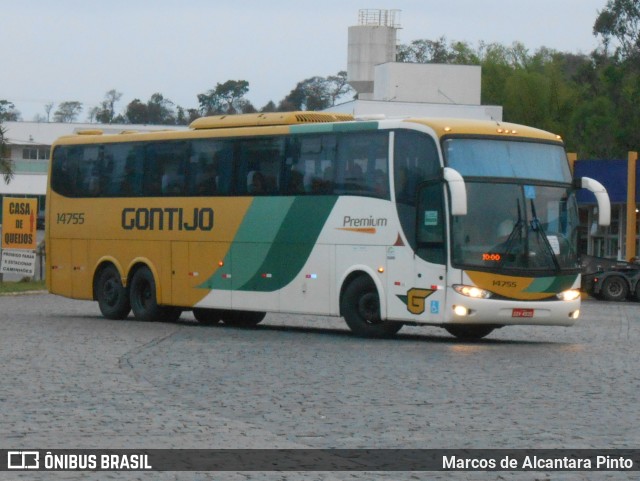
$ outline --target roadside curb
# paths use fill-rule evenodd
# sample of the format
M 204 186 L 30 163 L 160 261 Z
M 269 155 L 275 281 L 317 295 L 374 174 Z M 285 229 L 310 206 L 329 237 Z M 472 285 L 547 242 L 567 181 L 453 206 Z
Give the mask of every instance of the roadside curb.
M 49 292 L 46 290 L 30 290 L 28 291 L 18 291 L 14 292 L 0 293 L 0 297 L 3 296 L 16 296 L 29 295 L 44 294 Z

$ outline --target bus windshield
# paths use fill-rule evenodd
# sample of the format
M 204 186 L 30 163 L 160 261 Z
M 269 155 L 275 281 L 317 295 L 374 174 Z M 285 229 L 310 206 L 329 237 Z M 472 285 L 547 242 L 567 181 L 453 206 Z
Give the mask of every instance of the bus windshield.
M 571 186 L 571 175 L 564 149 L 560 144 L 515 140 L 500 140 L 488 138 L 450 138 L 443 142 L 447 165 L 455 169 L 465 177 L 468 201 L 468 215 L 453 218 L 452 239 L 452 262 L 457 265 L 490 270 L 555 271 L 578 268 L 577 241 L 578 216 L 575 194 Z
M 466 176 L 534 179 L 538 180 L 571 183 L 571 176 L 565 152 L 562 146 L 558 144 L 475 138 L 452 138 L 444 141 L 444 150 L 448 166 L 457 170 L 461 175 Z
M 579 268 L 577 250 L 576 252 L 578 219 L 575 195 L 570 188 L 550 186 L 536 186 L 517 183 L 490 183 L 467 180 L 468 215 L 453 217 L 453 264 L 488 269 L 535 270 L 554 271 Z

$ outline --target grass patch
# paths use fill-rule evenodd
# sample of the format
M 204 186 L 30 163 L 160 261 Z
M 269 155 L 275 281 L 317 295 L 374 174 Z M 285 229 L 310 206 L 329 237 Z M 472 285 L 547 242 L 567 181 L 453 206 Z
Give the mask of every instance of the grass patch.
M 28 291 L 42 290 L 46 289 L 45 281 L 19 281 L 17 282 L 0 282 L 0 294 L 11 293 L 16 293 Z

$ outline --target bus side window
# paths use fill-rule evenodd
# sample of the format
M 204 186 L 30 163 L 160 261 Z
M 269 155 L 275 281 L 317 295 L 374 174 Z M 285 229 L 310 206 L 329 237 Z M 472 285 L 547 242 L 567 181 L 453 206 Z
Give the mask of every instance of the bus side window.
M 425 134 L 413 131 L 399 130 L 395 132 L 394 151 L 394 181 L 396 202 L 411 205 L 415 205 L 416 190 L 419 184 L 426 179 L 437 176 L 440 168 L 439 156 L 435 143 L 432 138 Z
M 51 184 L 54 191 L 62 195 L 72 197 L 76 197 L 76 187 L 78 179 L 78 164 L 83 155 L 84 147 L 72 146 L 59 146 L 55 148 L 53 155 L 52 177 Z
M 423 184 L 419 192 L 418 199 L 416 226 L 417 238 L 417 254 L 422 258 L 433 263 L 442 264 L 446 264 L 445 235 L 444 202 L 443 198 L 444 192 L 442 183 L 438 181 Z
M 188 172 L 189 172 L 188 195 L 224 195 L 229 194 L 231 190 L 233 166 L 233 142 L 224 140 L 206 139 L 191 142 L 191 149 Z
M 93 197 L 101 196 L 102 190 L 102 182 L 103 178 L 102 169 L 102 157 L 101 146 L 98 145 L 84 146 L 82 156 L 79 160 L 78 167 L 78 175 L 77 192 L 80 196 Z
M 284 168 L 282 174 L 282 193 L 285 195 L 301 195 L 305 193 L 304 184 L 304 167 L 302 162 L 300 162 L 301 148 L 301 143 L 299 137 L 288 137 L 286 141 L 285 154 L 285 159 Z
M 336 186 L 338 193 L 362 195 L 389 199 L 388 139 L 389 135 L 385 130 L 381 132 L 369 132 L 345 133 L 339 137 L 338 154 L 336 164 Z
M 188 156 L 187 155 L 187 142 L 177 141 L 179 142 L 164 142 L 147 145 L 145 163 L 144 194 L 151 196 L 173 196 L 186 194 L 186 173 Z
M 138 196 L 142 194 L 141 190 L 143 174 L 143 148 L 138 144 L 126 144 L 106 144 L 104 147 L 104 156 L 105 162 L 109 167 L 109 180 L 105 185 L 105 196 L 126 197 Z
M 246 194 L 251 195 L 273 195 L 279 193 L 280 189 L 281 172 L 284 159 L 284 148 L 285 138 L 277 138 L 249 139 L 240 141 L 240 161 L 238 165 L 236 192 L 240 195 Z
M 293 174 L 299 190 L 309 194 L 318 195 L 333 194 L 334 178 L 334 171 L 333 166 L 335 161 L 336 143 L 336 135 L 328 134 L 330 135 L 317 135 L 301 136 L 297 139 L 300 146 L 299 160 L 293 167 Z

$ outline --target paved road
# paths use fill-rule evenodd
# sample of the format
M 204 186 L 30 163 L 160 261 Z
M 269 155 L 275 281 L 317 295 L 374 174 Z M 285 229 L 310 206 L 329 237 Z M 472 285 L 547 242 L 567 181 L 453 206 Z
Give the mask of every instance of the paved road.
M 0 395 L 0 448 L 495 448 L 640 448 L 640 369 L 640 304 L 586 301 L 580 323 L 573 328 L 513 327 L 496 331 L 480 343 L 462 343 L 437 328 L 404 328 L 394 340 L 368 340 L 352 337 L 340 319 L 268 315 L 263 325 L 253 330 L 198 326 L 187 313 L 176 323 L 116 322 L 101 318 L 96 304 L 43 294 L 0 298 L 0 363 L 3 389 Z M 530 480 L 635 479 L 622 473 L 230 473 L 65 473 L 30 473 L 24 477 L 0 472 L 0 479 L 221 479 L 228 480 L 361 479 L 515 479 Z

